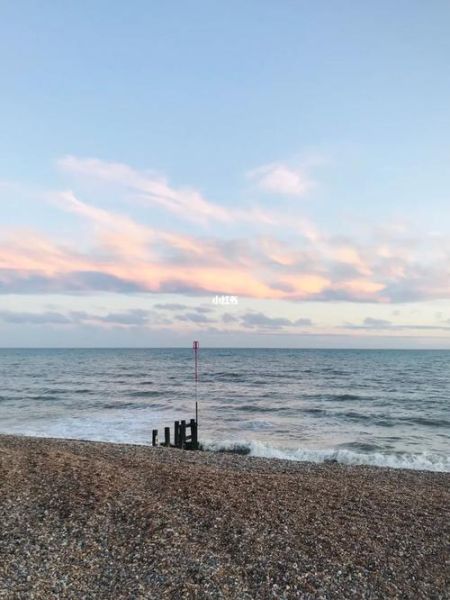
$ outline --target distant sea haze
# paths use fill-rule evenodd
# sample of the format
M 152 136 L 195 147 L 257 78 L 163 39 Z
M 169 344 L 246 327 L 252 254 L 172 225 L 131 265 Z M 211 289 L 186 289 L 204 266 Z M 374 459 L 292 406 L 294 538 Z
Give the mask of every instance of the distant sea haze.
M 200 438 L 209 449 L 245 452 L 253 455 L 313 461 L 336 460 L 343 463 L 363 464 L 450 472 L 450 351 L 357 350 L 207 349 L 201 349 L 198 391 Z M 20 434 L 142 444 L 151 444 L 151 429 L 172 425 L 174 420 L 194 417 L 195 390 L 192 349 L 32 349 L 2 349 L 0 353 L 0 433 Z

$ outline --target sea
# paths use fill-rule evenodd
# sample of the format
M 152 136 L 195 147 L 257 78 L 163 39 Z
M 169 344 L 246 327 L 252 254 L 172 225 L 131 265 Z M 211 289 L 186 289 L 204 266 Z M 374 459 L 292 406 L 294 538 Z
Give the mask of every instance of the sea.
M 450 472 L 450 351 L 408 350 L 201 349 L 199 356 L 199 382 L 195 384 L 192 348 L 170 349 L 0 349 L 0 433 L 149 445 L 154 427 L 161 432 L 176 420 L 193 418 L 198 401 L 199 441 L 209 450 L 235 452 L 256 456 L 315 462 L 334 461 L 346 464 L 362 464 L 421 470 Z

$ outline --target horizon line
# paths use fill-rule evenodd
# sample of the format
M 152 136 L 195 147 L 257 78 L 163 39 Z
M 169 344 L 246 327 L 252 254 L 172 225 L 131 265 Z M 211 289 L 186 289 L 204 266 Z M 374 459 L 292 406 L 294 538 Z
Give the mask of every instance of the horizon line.
M 291 350 L 324 351 L 336 350 L 341 351 L 355 350 L 362 351 L 450 351 L 450 347 L 438 347 L 434 348 L 426 347 L 407 348 L 395 347 L 319 347 L 297 347 L 275 346 L 200 346 L 200 350 Z M 0 350 L 184 350 L 192 350 L 192 346 L 185 345 L 179 346 L 0 346 Z

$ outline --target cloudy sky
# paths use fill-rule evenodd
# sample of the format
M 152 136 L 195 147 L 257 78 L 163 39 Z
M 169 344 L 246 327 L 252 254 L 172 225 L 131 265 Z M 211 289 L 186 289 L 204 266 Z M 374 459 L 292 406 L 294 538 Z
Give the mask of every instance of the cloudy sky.
M 204 346 L 363 347 L 450 348 L 450 5 L 446 0 L 346 1 L 259 0 L 216 2 L 193 0 L 158 2 L 63 2 L 3 2 L 0 12 L 0 346 L 183 346 L 198 338 Z

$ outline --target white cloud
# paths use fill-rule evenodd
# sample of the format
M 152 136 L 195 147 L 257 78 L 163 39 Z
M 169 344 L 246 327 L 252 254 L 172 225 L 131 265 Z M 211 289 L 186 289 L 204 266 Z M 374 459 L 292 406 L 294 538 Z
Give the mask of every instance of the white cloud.
M 156 206 L 185 220 L 201 223 L 218 222 L 232 224 L 237 221 L 270 225 L 280 225 L 280 216 L 258 206 L 242 206 L 238 208 L 226 207 L 213 202 L 203 197 L 200 192 L 190 187 L 175 187 L 169 184 L 168 180 L 161 175 L 151 171 L 140 171 L 125 164 L 109 162 L 93 158 L 81 158 L 69 155 L 62 158 L 57 161 L 58 166 L 65 171 L 81 176 L 93 178 L 132 191 L 136 201 L 143 205 Z M 81 212 L 78 206 L 77 211 Z
M 281 163 L 274 163 L 265 165 L 248 172 L 247 176 L 261 189 L 266 192 L 283 195 L 301 197 L 307 194 L 314 185 L 314 182 L 308 176 L 303 168 L 299 167 L 294 168 Z
M 176 188 L 170 185 L 164 177 L 153 172 L 145 171 L 139 171 L 121 163 L 114 163 L 92 158 L 80 158 L 73 156 L 67 156 L 57 161 L 59 167 L 66 171 L 81 175 L 93 177 L 100 180 L 120 185 L 133 191 L 141 202 L 145 204 L 158 206 L 185 219 L 202 222 L 210 220 L 221 221 L 230 221 L 232 217 L 226 209 L 205 199 L 197 190 L 187 187 Z

